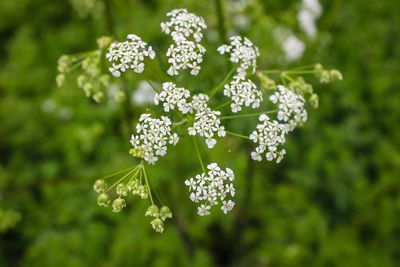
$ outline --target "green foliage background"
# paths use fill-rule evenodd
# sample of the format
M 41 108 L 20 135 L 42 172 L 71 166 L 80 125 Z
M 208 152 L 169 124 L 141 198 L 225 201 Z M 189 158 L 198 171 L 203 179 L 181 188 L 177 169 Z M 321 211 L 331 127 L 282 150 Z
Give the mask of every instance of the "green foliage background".
M 111 17 L 109 22 L 101 2 L 88 12 L 81 8 L 76 12 L 68 1 L 20 0 L 0 2 L 0 210 L 16 210 L 22 217 L 15 226 L 0 235 L 0 266 L 58 267 L 103 266 L 348 266 L 356 267 L 400 266 L 400 28 L 400 1 L 323 0 L 324 14 L 318 22 L 319 34 L 317 41 L 308 43 L 304 58 L 293 66 L 317 62 L 342 70 L 344 81 L 327 86 L 315 86 L 320 98 L 320 109 L 311 111 L 307 125 L 291 134 L 286 145 L 288 154 L 281 164 L 265 162 L 255 163 L 247 159 L 246 151 L 251 147 L 229 139 L 207 155 L 207 162 L 217 161 L 224 166 L 232 166 L 236 174 L 237 206 L 232 214 L 224 215 L 218 212 L 207 218 L 197 217 L 193 203 L 189 201 L 183 180 L 200 171 L 190 142 L 183 142 L 169 151 L 169 156 L 160 160 L 159 166 L 149 169 L 151 181 L 165 203 L 171 207 L 174 217 L 162 235 L 153 232 L 144 214 L 147 202 L 130 199 L 126 210 L 119 214 L 97 207 L 92 185 L 96 178 L 133 165 L 132 160 L 128 154 L 130 125 L 126 123 L 124 108 L 112 103 L 98 105 L 87 99 L 71 78 L 63 89 L 55 87 L 56 63 L 59 55 L 95 49 L 97 36 L 113 33 L 120 41 L 128 33 L 136 33 L 150 43 L 165 50 L 166 40 L 158 28 L 166 12 L 174 8 L 184 7 L 204 17 L 212 33 L 218 33 L 214 1 L 130 0 L 109 0 Z M 271 40 L 271 28 L 278 24 L 288 25 L 296 30 L 296 9 L 299 1 L 258 0 L 245 11 L 251 22 L 250 28 L 243 32 L 259 46 L 262 52 L 260 65 L 265 68 L 290 67 L 280 61 L 278 45 Z M 217 34 L 206 43 L 209 53 L 204 64 L 204 75 L 191 83 L 198 91 L 223 78 L 227 71 L 224 61 L 213 52 L 220 42 Z M 254 126 L 255 120 L 230 125 L 239 132 L 244 132 Z M 236 29 L 230 18 L 228 0 L 224 0 L 227 30 Z M 142 110 L 130 106 L 129 115 L 134 119 Z M 127 90 L 134 91 L 138 79 L 132 76 Z

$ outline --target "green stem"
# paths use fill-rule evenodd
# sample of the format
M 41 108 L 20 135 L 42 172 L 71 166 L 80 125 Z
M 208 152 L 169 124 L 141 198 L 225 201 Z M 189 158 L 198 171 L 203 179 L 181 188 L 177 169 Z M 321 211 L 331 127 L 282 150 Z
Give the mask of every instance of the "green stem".
M 193 141 L 197 155 L 202 169 L 204 173 L 206 172 L 203 162 L 202 158 L 201 157 L 197 142 L 195 136 L 193 136 Z
M 214 87 L 209 95 L 210 98 L 214 95 L 222 88 L 223 88 L 223 87 L 234 72 L 236 69 L 236 67 L 233 67 L 228 74 L 224 79 L 223 81 L 219 83 L 216 87 Z
M 176 127 L 186 123 L 188 120 L 187 118 L 184 119 L 178 122 L 172 124 L 172 129 L 176 128 Z
M 146 81 L 152 88 L 156 93 L 160 93 L 160 90 L 159 90 L 155 87 L 151 81 L 146 78 L 145 79 Z
M 230 100 L 216 107 L 215 110 L 218 110 L 232 103 L 233 101 L 234 100 Z
M 228 131 L 226 131 L 227 134 L 238 137 L 243 138 L 249 140 L 251 140 L 250 137 L 243 135 L 235 133 Z
M 275 113 L 279 110 L 270 110 L 272 111 L 267 111 L 255 113 L 243 114 L 228 116 L 223 116 L 218 119 L 222 120 L 227 119 L 242 118 L 256 116 L 264 114 L 270 114 Z
M 122 170 L 106 176 L 105 176 L 100 179 L 105 179 L 110 178 L 126 171 L 130 170 L 134 168 L 137 168 L 137 166 L 133 166 L 135 167 L 132 167 Z
M 227 38 L 225 21 L 224 14 L 224 6 L 222 2 L 222 0 L 214 0 L 215 4 L 218 21 L 218 29 L 220 40 L 222 43 L 226 43 L 227 40 L 225 39 Z
M 141 169 L 142 168 L 145 179 L 146 185 L 148 189 L 150 200 L 153 206 L 154 204 L 151 191 L 148 180 L 144 165 L 141 165 Z
M 128 176 L 132 173 L 138 168 L 141 166 L 139 165 L 137 166 L 136 167 L 136 168 L 126 174 L 116 182 L 109 188 L 108 188 L 106 192 L 108 192 L 118 184 L 122 181 Z

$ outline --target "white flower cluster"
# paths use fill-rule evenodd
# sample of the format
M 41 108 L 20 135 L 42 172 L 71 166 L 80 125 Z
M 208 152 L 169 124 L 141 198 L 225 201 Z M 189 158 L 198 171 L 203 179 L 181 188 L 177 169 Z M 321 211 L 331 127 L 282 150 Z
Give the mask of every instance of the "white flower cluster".
M 187 101 L 190 96 L 190 92 L 186 89 L 177 87 L 174 83 L 170 82 L 165 82 L 162 86 L 163 90 L 159 93 L 155 94 L 154 101 L 155 105 L 157 105 L 161 102 L 163 102 L 164 112 L 168 112 L 175 109 L 176 106 L 184 115 L 190 111 L 190 106 Z
M 297 16 L 300 27 L 310 38 L 315 38 L 315 37 L 317 33 L 316 22 L 315 22 L 322 14 L 322 8 L 318 0 L 303 0 L 302 3 L 300 10 Z
M 127 37 L 127 41 L 121 42 L 115 42 L 110 45 L 106 58 L 113 64 L 109 69 L 113 76 L 118 77 L 124 72 L 128 69 L 133 69 L 137 73 L 142 73 L 144 70 L 144 62 L 145 57 L 149 57 L 151 59 L 155 59 L 155 53 L 151 46 L 148 46 L 146 42 L 142 41 L 141 38 L 133 34 L 129 34 Z
M 286 125 L 281 124 L 277 121 L 271 121 L 267 115 L 263 114 L 259 117 L 260 123 L 256 126 L 257 130 L 250 135 L 250 139 L 255 143 L 259 143 L 255 150 L 251 152 L 251 156 L 253 160 L 262 161 L 262 154 L 266 153 L 265 154 L 266 160 L 271 161 L 275 159 L 278 164 L 283 158 L 286 153 L 285 149 L 278 150 L 278 146 L 285 144 L 285 136 L 287 133 L 287 129 Z
M 190 195 L 191 200 L 196 203 L 201 203 L 198 207 L 198 214 L 201 216 L 205 216 L 210 214 L 210 210 L 212 206 L 218 205 L 221 200 L 221 209 L 225 214 L 229 211 L 232 210 L 235 204 L 232 200 L 225 200 L 228 196 L 234 197 L 235 193 L 235 189 L 232 182 L 234 179 L 234 174 L 232 170 L 228 168 L 224 171 L 215 163 L 212 163 L 207 166 L 208 172 L 196 175 L 195 178 L 190 178 L 185 181 L 185 185 L 189 187 Z
M 175 109 L 175 107 L 183 114 L 188 114 L 186 113 L 194 114 L 194 121 L 192 126 L 188 128 L 189 135 L 193 136 L 198 135 L 206 138 L 205 142 L 209 148 L 213 148 L 217 142 L 214 136 L 224 137 L 226 134 L 224 126 L 222 126 L 219 117 L 222 113 L 212 110 L 208 105 L 209 96 L 202 94 L 198 94 L 193 96 L 191 101 L 189 103 L 190 93 L 187 89 L 178 87 L 173 83 L 167 82 L 163 84 L 163 90 L 155 95 L 154 102 L 158 106 L 162 101 L 165 113 Z
M 224 44 L 218 48 L 218 52 L 221 54 L 229 53 L 230 57 L 230 61 L 234 63 L 239 63 L 240 65 L 237 70 L 238 75 L 245 77 L 249 69 L 254 73 L 256 69 L 257 65 L 256 60 L 259 55 L 260 55 L 258 47 L 253 44 L 248 38 L 239 36 L 230 37 L 230 45 Z
M 172 37 L 175 43 L 176 44 L 171 44 L 167 51 L 168 61 L 171 65 L 167 72 L 171 77 L 179 74 L 178 70 L 190 69 L 191 75 L 197 75 L 201 68 L 199 64 L 203 61 L 203 56 L 207 50 L 199 43 L 203 37 L 202 30 L 207 28 L 203 18 L 189 12 L 185 9 L 175 9 L 166 14 L 170 19 L 169 21 L 161 23 L 162 32 L 166 33 Z
M 262 93 L 250 79 L 244 79 L 240 76 L 234 76 L 232 81 L 224 86 L 224 95 L 231 98 L 234 101 L 231 105 L 231 110 L 235 113 L 241 111 L 243 105 L 248 107 L 251 105 L 252 108 L 258 108 L 263 99 Z
M 171 120 L 167 117 L 163 116 L 159 119 L 153 119 L 150 114 L 146 114 L 142 114 L 136 126 L 137 135 L 132 135 L 130 141 L 133 147 L 133 151 L 132 153 L 134 156 L 142 158 L 150 164 L 154 164 L 158 160 L 158 156 L 164 156 L 167 151 L 167 143 L 174 145 L 176 145 L 179 140 L 177 133 L 172 133 L 171 128 Z
M 291 62 L 297 60 L 301 58 L 305 49 L 305 45 L 304 42 L 291 33 L 283 42 L 282 45 L 283 50 L 287 61 Z
M 225 127 L 221 125 L 221 120 L 217 117 L 221 115 L 220 111 L 215 111 L 208 107 L 195 112 L 194 125 L 188 128 L 188 133 L 193 136 L 197 134 L 198 135 L 207 139 L 205 141 L 208 147 L 208 148 L 212 148 L 216 145 L 217 141 L 214 137 L 217 135 L 220 137 L 224 137 L 226 134 Z
M 207 95 L 203 94 L 198 94 L 193 96 L 190 105 L 191 110 L 190 113 L 196 112 L 200 112 L 205 110 L 210 107 L 208 107 L 208 102 L 209 98 Z
M 194 95 L 190 104 L 191 113 L 195 113 L 194 121 L 193 126 L 188 128 L 188 133 L 193 136 L 197 134 L 198 135 L 206 138 L 205 142 L 209 148 L 213 148 L 218 141 L 214 138 L 216 134 L 220 137 L 224 137 L 226 134 L 225 127 L 221 123 L 219 116 L 222 114 L 218 111 L 213 111 L 208 105 L 209 96 L 202 94 L 198 94 Z
M 207 27 L 203 18 L 196 15 L 192 13 L 190 13 L 185 9 L 175 9 L 170 12 L 166 14 L 171 19 L 169 21 L 161 23 L 162 32 L 167 33 L 165 34 L 171 35 L 175 42 L 177 43 L 192 36 L 196 42 L 200 42 L 203 37 L 202 30 L 207 28 Z
M 285 87 L 281 85 L 277 85 L 279 91 L 270 96 L 271 103 L 272 102 L 277 105 L 278 109 L 277 117 L 279 121 L 287 122 L 288 130 L 292 130 L 297 126 L 302 125 L 307 119 L 307 112 L 304 106 L 305 104 L 305 100 L 303 96 L 295 93 Z

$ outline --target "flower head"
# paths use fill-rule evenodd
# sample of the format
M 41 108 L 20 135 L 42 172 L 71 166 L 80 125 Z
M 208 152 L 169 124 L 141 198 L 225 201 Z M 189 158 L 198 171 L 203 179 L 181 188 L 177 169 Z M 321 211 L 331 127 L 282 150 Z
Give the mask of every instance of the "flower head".
M 169 35 L 171 35 L 175 42 L 178 43 L 182 41 L 191 37 L 197 42 L 200 42 L 203 36 L 202 30 L 207 28 L 203 18 L 192 13 L 190 13 L 185 9 L 175 9 L 168 13 L 167 14 L 169 20 L 161 23 L 161 27 L 163 32 Z
M 303 96 L 295 93 L 285 87 L 281 85 L 278 85 L 278 91 L 269 97 L 272 102 L 277 105 L 278 109 L 278 113 L 277 117 L 279 121 L 287 122 L 290 130 L 292 130 L 296 127 L 303 124 L 307 119 L 307 112 L 304 106 L 305 104 L 305 100 Z
M 171 120 L 167 117 L 163 116 L 159 119 L 153 119 L 150 114 L 142 114 L 136 127 L 137 134 L 131 136 L 131 143 L 133 147 L 133 151 L 132 154 L 137 157 L 142 158 L 150 164 L 154 164 L 158 159 L 159 156 L 164 156 L 167 151 L 167 143 L 174 145 L 179 141 L 179 137 L 176 133 L 172 133 L 171 126 Z
M 282 160 L 285 153 L 287 152 L 283 149 L 278 148 L 285 143 L 285 136 L 288 130 L 286 126 L 277 122 L 279 121 L 271 121 L 267 115 L 263 114 L 258 117 L 260 122 L 257 126 L 255 131 L 250 135 L 250 139 L 255 143 L 259 143 L 255 150 L 251 152 L 251 156 L 253 160 L 261 161 L 264 153 L 267 160 L 269 161 L 276 160 L 277 164 Z
M 221 125 L 221 120 L 217 117 L 221 115 L 220 111 L 215 111 L 208 107 L 204 109 L 201 109 L 195 113 L 195 116 L 193 126 L 189 127 L 188 130 L 189 135 L 198 135 L 206 138 L 206 143 L 209 148 L 213 148 L 217 142 L 216 138 L 215 140 L 216 135 L 223 138 L 226 134 L 225 127 Z
M 228 53 L 230 56 L 230 61 L 241 65 L 237 68 L 238 75 L 245 77 L 247 73 L 250 68 L 251 73 L 255 72 L 257 66 L 256 59 L 260 55 L 258 47 L 253 44 L 248 38 L 239 36 L 234 36 L 230 38 L 230 44 L 224 44 L 217 49 L 220 54 L 224 54 Z
M 262 92 L 258 90 L 255 84 L 249 79 L 245 79 L 240 76 L 234 76 L 232 81 L 224 86 L 224 95 L 231 98 L 233 102 L 231 105 L 232 112 L 239 112 L 242 108 L 243 104 L 248 107 L 250 106 L 253 108 L 258 108 L 263 99 Z
M 144 62 L 145 57 L 149 57 L 151 59 L 155 59 L 155 53 L 151 46 L 148 46 L 146 42 L 142 41 L 141 38 L 133 34 L 129 34 L 127 37 L 127 41 L 121 42 L 116 42 L 112 43 L 105 58 L 112 62 L 112 65 L 109 69 L 113 76 L 118 77 L 124 72 L 129 69 L 133 69 L 134 72 L 139 73 L 143 72 L 144 68 Z
M 177 87 L 173 82 L 167 82 L 162 84 L 162 92 L 155 94 L 154 98 L 154 102 L 157 106 L 161 102 L 163 103 L 164 111 L 168 112 L 171 110 L 175 109 L 175 107 L 184 114 L 188 113 L 190 110 L 190 106 L 187 101 L 190 96 L 190 92 L 186 89 Z
M 203 60 L 203 55 L 205 54 L 206 50 L 202 45 L 188 40 L 183 40 L 180 42 L 175 44 L 171 44 L 167 51 L 168 61 L 171 65 L 167 72 L 170 76 L 174 76 L 179 74 L 178 70 L 190 69 L 191 75 L 197 75 L 201 69 L 200 64 Z
M 185 185 L 189 187 L 190 198 L 194 203 L 199 203 L 198 210 L 198 214 L 201 216 L 209 215 L 211 207 L 217 205 L 221 202 L 221 210 L 226 213 L 234 208 L 234 201 L 226 198 L 234 197 L 235 193 L 235 189 L 233 186 L 234 174 L 232 170 L 228 168 L 224 170 L 219 167 L 216 163 L 212 163 L 207 166 L 207 173 L 198 174 L 198 175 L 185 181 Z
M 199 43 L 203 37 L 202 30 L 206 28 L 206 25 L 203 18 L 189 12 L 185 9 L 175 9 L 166 14 L 170 18 L 168 21 L 160 23 L 163 32 L 169 35 L 173 38 L 174 44 L 171 44 L 167 51 L 168 61 L 171 65 L 167 72 L 171 76 L 179 75 L 179 70 L 190 69 L 191 75 L 197 75 L 201 69 L 200 64 L 203 60 L 203 56 L 207 50 Z

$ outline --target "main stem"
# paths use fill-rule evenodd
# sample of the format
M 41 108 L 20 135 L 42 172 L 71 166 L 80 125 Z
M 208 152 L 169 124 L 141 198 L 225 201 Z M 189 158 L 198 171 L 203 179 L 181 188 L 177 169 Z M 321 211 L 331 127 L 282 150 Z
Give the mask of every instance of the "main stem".
M 197 155 L 202 169 L 204 173 L 206 172 L 205 169 L 202 158 L 201 157 L 197 142 L 195 136 L 193 136 L 193 141 Z
M 218 29 L 220 40 L 222 43 L 226 43 L 226 29 L 224 15 L 224 9 L 223 5 L 222 0 L 215 0 L 215 3 L 218 21 Z

